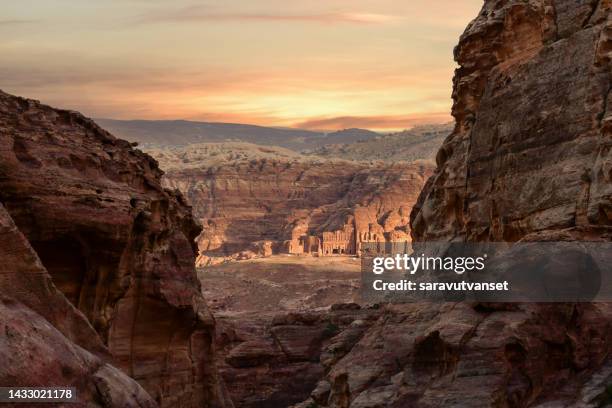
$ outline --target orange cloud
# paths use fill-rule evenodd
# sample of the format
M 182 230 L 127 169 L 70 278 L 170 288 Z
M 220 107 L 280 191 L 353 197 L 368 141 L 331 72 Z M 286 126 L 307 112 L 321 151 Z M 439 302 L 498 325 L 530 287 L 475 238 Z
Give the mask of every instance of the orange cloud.
M 355 127 L 396 130 L 427 122 L 449 121 L 451 79 L 453 71 L 452 48 L 463 28 L 482 5 L 482 0 L 464 0 L 459 4 L 450 0 L 400 2 L 396 0 L 335 0 L 296 2 L 280 0 L 239 0 L 204 4 L 190 0 L 165 1 L 159 0 L 111 0 L 94 7 L 73 7 L 60 14 L 52 4 L 33 9 L 23 2 L 14 2 L 14 10 L 0 17 L 0 30 L 4 36 L 0 44 L 0 88 L 99 117 L 157 119 L 184 119 L 248 123 L 272 126 L 295 126 L 324 129 Z M 36 30 L 30 30 L 29 22 L 37 24 Z
M 430 113 L 418 114 L 407 116 L 348 116 L 328 118 L 314 119 L 295 124 L 295 127 L 304 129 L 315 130 L 338 130 L 350 128 L 364 128 L 376 130 L 397 130 L 410 128 L 416 125 L 435 123 L 444 123 L 449 122 L 452 118 L 448 112 L 438 112 L 436 113 Z
M 0 20 L 0 27 L 3 26 L 12 26 L 16 25 L 29 24 L 36 23 L 36 20 L 13 19 L 12 19 L 10 20 Z
M 172 11 L 167 10 L 145 14 L 140 16 L 136 21 L 139 23 L 179 22 L 218 21 L 260 21 L 264 22 L 285 21 L 294 21 L 331 24 L 336 23 L 381 24 L 396 21 L 400 19 L 399 17 L 390 15 L 373 13 L 355 12 L 334 12 L 311 14 L 286 14 L 230 12 L 216 12 L 202 6 L 191 6 Z

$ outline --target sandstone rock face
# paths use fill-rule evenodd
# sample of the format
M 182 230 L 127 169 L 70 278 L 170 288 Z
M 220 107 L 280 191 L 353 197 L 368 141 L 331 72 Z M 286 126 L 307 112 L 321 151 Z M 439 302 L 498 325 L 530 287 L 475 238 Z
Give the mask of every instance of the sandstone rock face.
M 611 165 L 612 121 L 610 88 L 612 41 L 609 1 L 580 1 L 550 1 L 520 2 L 487 1 L 479 17 L 469 25 L 454 53 L 460 66 L 455 75 L 453 96 L 456 127 L 437 154 L 438 169 L 421 196 L 420 210 L 414 212 L 413 235 L 415 240 L 517 241 L 540 231 L 571 229 L 584 238 L 587 230 L 601 234 L 611 224 L 612 182 Z
M 388 306 L 377 322 L 367 330 L 345 356 L 331 366 L 325 380 L 331 384 L 331 391 L 326 400 L 317 402 L 322 406 L 337 407 L 511 407 L 535 406 L 554 400 L 553 406 L 571 406 L 576 400 L 585 402 L 585 406 L 597 406 L 609 380 L 609 373 L 604 373 L 589 394 L 581 388 L 602 365 L 609 350 L 610 320 L 601 317 L 609 316 L 612 311 L 609 305 L 520 305 L 501 310 L 479 308 L 466 304 L 409 304 Z
M 152 152 L 167 172 L 164 178 L 166 186 L 181 191 L 193 207 L 194 215 L 201 220 L 204 227 L 198 241 L 201 253 L 200 266 L 218 259 L 240 259 L 265 255 L 267 246 L 275 253 L 313 254 L 328 255 L 335 253 L 356 254 L 362 242 L 406 241 L 410 238 L 409 219 L 410 211 L 425 181 L 434 169 L 426 162 L 385 164 L 381 162 L 367 163 L 307 158 L 283 150 L 244 144 L 234 146 L 226 151 L 212 144 L 201 144 L 179 149 Z
M 328 367 L 350 349 L 376 320 L 380 311 L 373 309 L 361 309 L 357 304 L 337 305 L 328 311 L 308 312 L 296 312 L 274 315 L 257 313 L 232 318 L 220 317 L 217 335 L 218 351 L 223 358 L 219 366 L 220 371 L 236 406 L 247 408 L 258 407 L 285 407 L 306 399 L 317 386 Z M 323 382 L 316 394 L 326 394 Z
M 8 264 L 10 274 L 3 274 L 2 284 L 19 295 L 17 300 L 44 317 L 69 340 L 94 353 L 108 348 L 112 356 L 112 363 L 138 382 L 155 401 L 163 406 L 224 406 L 224 397 L 215 369 L 213 346 L 214 320 L 206 308 L 195 272 L 193 241 L 199 230 L 181 196 L 164 190 L 160 183 L 161 173 L 155 161 L 126 142 L 115 138 L 78 113 L 53 109 L 34 101 L 0 93 L 0 200 L 31 247 L 48 273 L 26 270 L 28 278 L 18 273 L 18 262 Z M 110 367 L 99 370 L 98 389 L 105 401 L 113 398 L 113 390 L 124 375 Z M 124 391 L 138 388 L 135 384 Z
M 425 241 L 611 240 L 612 142 L 611 86 L 612 24 L 610 1 L 532 0 L 486 0 L 480 15 L 469 25 L 454 53 L 460 66 L 455 75 L 453 97 L 456 126 L 437 155 L 438 168 L 425 187 L 411 215 L 413 241 Z M 388 305 L 384 314 L 349 351 L 327 371 L 328 393 L 323 399 L 317 389 L 302 406 L 354 407 L 512 407 L 607 406 L 610 402 L 606 389 L 611 382 L 610 360 L 612 309 L 609 304 L 428 304 Z
M 98 335 L 85 318 L 54 286 L 49 275 L 25 238 L 19 231 L 2 205 L 0 205 L 0 255 L 3 261 L 0 267 L 0 329 L 2 336 L 0 342 L 0 378 L 3 385 L 42 386 L 73 386 L 78 390 L 77 397 L 79 406 L 92 406 L 157 407 L 156 403 L 140 385 L 123 373 L 109 365 L 110 356 Z

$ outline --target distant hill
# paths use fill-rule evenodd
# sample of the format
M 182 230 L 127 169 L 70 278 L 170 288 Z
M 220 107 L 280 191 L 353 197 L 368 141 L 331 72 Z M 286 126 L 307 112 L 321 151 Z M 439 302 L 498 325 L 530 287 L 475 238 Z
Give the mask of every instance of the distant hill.
M 207 166 L 212 167 L 221 165 L 236 164 L 257 160 L 281 160 L 285 162 L 300 161 L 311 163 L 316 163 L 329 160 L 317 157 L 306 157 L 289 149 L 275 146 L 265 146 L 241 142 L 224 142 L 220 143 L 199 143 L 181 147 L 146 148 L 145 151 L 156 159 L 164 171 L 181 169 L 182 170 Z
M 366 141 L 381 136 L 381 134 L 368 130 L 356 128 L 342 130 L 327 134 L 327 137 L 321 140 L 321 143 L 328 144 L 338 144 L 353 143 L 362 141 Z
M 225 142 L 244 142 L 262 145 L 279 146 L 298 151 L 308 149 L 315 149 L 324 145 L 334 143 L 349 143 L 371 139 L 381 135 L 368 130 L 358 129 L 347 129 L 331 133 L 317 132 L 299 129 L 266 127 L 242 124 L 200 122 L 180 120 L 130 120 L 96 119 L 98 124 L 117 136 L 133 142 L 137 142 L 146 147 L 177 147 L 198 143 Z
M 338 158 L 357 161 L 372 160 L 397 161 L 411 161 L 423 159 L 428 160 L 434 160 L 437 152 L 444 140 L 452 132 L 453 124 L 448 124 L 419 126 L 409 130 L 386 135 L 381 135 L 352 143 L 336 143 L 322 146 L 305 152 L 305 154 L 329 158 Z

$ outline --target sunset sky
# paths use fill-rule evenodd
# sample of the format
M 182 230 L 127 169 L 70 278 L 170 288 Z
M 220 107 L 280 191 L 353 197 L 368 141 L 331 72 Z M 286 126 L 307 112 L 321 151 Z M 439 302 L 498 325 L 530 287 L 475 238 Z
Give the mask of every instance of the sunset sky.
M 101 1 L 65 0 L 0 1 L 3 7 L 0 17 L 0 89 L 60 107 L 78 110 L 89 116 L 124 119 L 181 119 L 230 122 L 329 130 L 356 127 L 384 130 L 405 129 L 417 123 L 449 122 L 451 82 L 454 67 L 452 51 L 465 27 L 478 13 L 483 0 L 211 0 L 207 2 L 147 0 L 109 0 Z

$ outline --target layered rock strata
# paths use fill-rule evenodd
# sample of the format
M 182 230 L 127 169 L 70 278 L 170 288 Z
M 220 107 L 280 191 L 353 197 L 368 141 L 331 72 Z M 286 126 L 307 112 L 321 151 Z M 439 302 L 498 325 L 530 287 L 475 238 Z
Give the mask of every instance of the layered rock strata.
M 225 400 L 215 367 L 213 341 L 214 321 L 204 302 L 194 268 L 194 239 L 200 231 L 181 195 L 163 189 L 160 183 L 162 173 L 153 159 L 132 147 L 128 142 L 115 138 L 78 113 L 54 109 L 31 100 L 16 97 L 0 92 L 0 200 L 30 250 L 7 264 L 3 277 L 4 294 L 15 296 L 18 303 L 5 304 L 4 312 L 25 318 L 35 312 L 50 323 L 46 329 L 74 344 L 55 351 L 66 355 L 77 345 L 91 353 L 111 354 L 110 362 L 125 374 L 110 366 L 100 372 L 110 378 L 102 389 L 120 388 L 126 374 L 138 382 L 154 402 L 162 406 L 224 406 Z M 81 367 L 68 368 L 61 378 L 85 381 L 79 374 L 96 363 L 81 362 Z M 10 342 L 2 347 L 5 353 L 31 352 L 26 343 Z M 21 332 L 36 331 L 39 319 L 18 328 Z M 31 346 L 54 348 L 35 335 L 29 341 L 42 343 Z M 22 370 L 35 370 L 37 363 L 32 362 Z M 55 366 L 48 369 L 59 370 L 63 361 L 60 357 Z M 20 303 L 33 311 L 29 312 L 13 305 Z M 123 392 L 140 387 L 132 382 Z M 3 380 L 14 382 L 10 375 Z M 14 241 L 9 235 L 3 240 Z
M 222 358 L 219 368 L 236 405 L 244 408 L 265 407 L 273 408 L 289 406 L 308 397 L 328 368 L 345 354 L 361 337 L 376 320 L 379 314 L 377 309 L 363 309 L 355 304 L 335 304 L 329 311 L 295 312 L 284 314 L 250 314 L 232 318 L 220 317 L 217 335 L 217 344 Z M 324 386 L 314 393 L 320 395 L 319 400 L 330 392 Z
M 446 139 L 437 156 L 438 169 L 421 196 L 418 211 L 414 211 L 413 236 L 418 240 L 518 241 L 538 232 L 569 230 L 578 238 L 589 238 L 587 231 L 607 236 L 612 219 L 611 145 L 612 117 L 610 110 L 612 32 L 609 1 L 578 2 L 559 0 L 551 1 L 519 2 L 487 1 L 478 17 L 468 26 L 455 51 L 455 58 L 460 66 L 454 78 L 453 114 L 456 119 L 455 131 Z
M 86 319 L 55 287 L 50 276 L 25 238 L 19 231 L 2 205 L 0 205 L 0 255 L 3 261 L 0 265 L 0 330 L 2 337 L 0 344 L 0 376 L 3 386 L 13 386 L 64 387 L 69 385 L 77 388 L 76 403 L 80 406 L 158 407 L 156 403 L 142 387 L 128 376 L 109 364 L 111 357 L 97 334 Z
M 612 133 L 611 94 L 612 22 L 610 1 L 532 0 L 488 0 L 461 38 L 454 55 L 460 66 L 456 72 L 453 89 L 455 129 L 437 154 L 437 169 L 426 185 L 411 216 L 413 241 L 507 242 L 571 240 L 610 241 L 612 225 Z M 369 329 L 351 351 L 330 368 L 320 386 L 331 390 L 327 397 L 319 400 L 316 392 L 301 406 L 352 407 L 555 407 L 559 406 L 588 407 L 610 405 L 611 363 L 612 307 L 608 304 L 504 304 L 430 303 L 388 306 L 383 317 Z
M 200 219 L 204 227 L 197 241 L 201 252 L 200 266 L 215 260 L 240 259 L 274 253 L 311 254 L 317 255 L 358 254 L 363 243 L 371 242 L 408 241 L 410 237 L 409 220 L 410 211 L 425 181 L 433 171 L 433 166 L 427 162 L 385 164 L 381 162 L 372 163 L 306 158 L 293 152 L 252 145 L 237 144 L 227 151 L 215 144 L 201 144 L 179 149 L 152 152 L 167 172 L 163 180 L 167 186 L 181 191 L 193 207 L 196 218 Z

